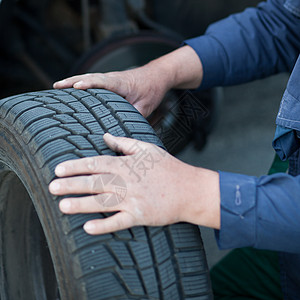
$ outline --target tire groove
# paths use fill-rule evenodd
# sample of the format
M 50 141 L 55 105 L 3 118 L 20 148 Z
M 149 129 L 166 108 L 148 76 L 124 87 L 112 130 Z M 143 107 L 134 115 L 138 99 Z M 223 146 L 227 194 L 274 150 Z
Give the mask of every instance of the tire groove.
M 25 109 L 17 113 L 17 114 L 13 116 L 14 120 L 13 119 L 12 125 L 14 125 L 17 120 L 22 114 L 27 112 L 28 111 L 29 111 L 34 108 L 39 107 L 43 107 L 43 104 L 41 102 L 32 100 L 31 101 L 35 102 L 39 102 L 40 104 L 36 106 L 32 107 L 25 108 Z M 15 107 L 21 103 L 16 103 L 18 104 L 16 104 L 7 111 L 5 118 L 9 118 L 7 117 L 9 116 L 11 112 L 14 108 Z M 23 104 L 27 102 L 27 101 L 23 102 L 22 103 Z
M 155 252 L 154 248 L 150 234 L 149 228 L 145 228 L 147 238 L 148 242 L 148 243 L 152 257 L 154 269 L 156 277 L 156 279 L 158 287 L 159 295 L 159 299 L 163 300 L 164 299 L 163 296 L 161 280 L 159 271 L 157 262 L 156 261 L 155 256 Z
M 175 255 L 176 253 L 175 248 L 176 250 L 175 245 L 171 236 L 171 233 L 169 228 L 168 226 L 165 230 L 167 234 L 166 235 L 167 242 L 168 242 L 171 253 L 171 258 L 173 265 L 175 269 L 175 272 L 177 287 L 178 292 L 181 298 L 180 299 L 184 300 L 184 290 L 182 284 L 181 280 L 180 282 L 181 275 L 181 271 L 180 269 L 178 260 Z
M 137 273 L 141 283 L 144 293 L 146 294 L 147 292 L 146 286 L 143 279 L 140 268 L 138 268 L 140 267 L 136 268 Z M 137 267 L 139 265 L 137 260 L 134 254 L 133 252 L 132 254 L 132 250 L 131 248 L 128 244 L 128 243 L 129 242 L 125 243 L 125 247 L 126 247 L 131 257 L 131 258 Z

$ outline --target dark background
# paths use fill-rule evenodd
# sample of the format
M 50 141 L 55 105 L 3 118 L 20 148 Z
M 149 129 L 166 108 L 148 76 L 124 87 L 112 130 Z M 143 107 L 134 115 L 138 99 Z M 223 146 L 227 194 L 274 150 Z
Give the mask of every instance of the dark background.
M 127 1 L 119 0 L 113 0 L 85 1 L 89 5 L 87 15 L 89 19 L 89 43 L 87 44 L 83 33 L 84 19 L 83 1 L 73 0 L 42 0 L 38 1 L 30 0 L 2 0 L 0 7 L 0 98 L 23 92 L 51 88 L 52 82 L 66 76 L 71 75 L 70 71 L 80 58 L 95 45 L 109 39 L 136 33 L 138 31 L 151 29 L 137 20 L 134 12 L 128 8 Z M 144 13 L 152 20 L 176 32 L 182 39 L 202 34 L 207 26 L 212 22 L 226 16 L 231 13 L 239 11 L 248 6 L 254 6 L 259 1 L 249 0 L 240 1 L 236 0 L 212 0 L 208 1 L 198 0 L 147 0 Z M 130 1 L 137 3 L 141 1 Z

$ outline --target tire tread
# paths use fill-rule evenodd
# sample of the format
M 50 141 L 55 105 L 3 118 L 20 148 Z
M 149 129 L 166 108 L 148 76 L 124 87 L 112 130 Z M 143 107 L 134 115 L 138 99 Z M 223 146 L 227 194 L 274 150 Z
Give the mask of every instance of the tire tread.
M 97 236 L 86 235 L 82 227 L 87 220 L 99 218 L 105 218 L 108 214 L 81 214 L 68 216 L 60 214 L 61 221 L 64 225 L 64 234 L 71 250 L 71 254 L 77 257 L 80 262 L 75 271 L 76 277 L 85 288 L 88 300 L 105 299 L 127 299 L 163 299 L 168 300 L 189 299 L 212 299 L 205 255 L 198 227 L 188 224 L 179 224 L 163 227 L 138 227 L 109 234 Z M 109 149 L 103 140 L 102 135 L 107 132 L 120 136 L 129 137 L 153 143 L 163 148 L 162 144 L 149 124 L 138 112 L 134 107 L 121 97 L 111 92 L 102 89 L 76 90 L 72 88 L 61 90 L 51 90 L 39 92 L 33 92 L 0 100 L 0 115 L 8 124 L 12 124 L 30 150 L 35 159 L 37 168 L 47 184 L 55 178 L 54 170 L 57 164 L 63 161 L 83 157 L 99 155 L 118 155 Z M 62 197 L 54 197 L 56 204 Z

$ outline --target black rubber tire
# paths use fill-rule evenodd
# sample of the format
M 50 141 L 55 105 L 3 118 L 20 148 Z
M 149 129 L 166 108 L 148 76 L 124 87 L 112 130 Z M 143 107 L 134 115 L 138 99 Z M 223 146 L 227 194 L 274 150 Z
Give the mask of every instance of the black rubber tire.
M 138 227 L 110 234 L 92 236 L 85 233 L 82 226 L 88 219 L 105 218 L 106 214 L 89 214 L 63 215 L 58 208 L 58 203 L 61 198 L 52 196 L 48 191 L 48 184 L 55 178 L 54 171 L 56 165 L 63 161 L 82 157 L 100 155 L 115 155 L 104 143 L 102 137 L 105 131 L 115 135 L 131 137 L 163 146 L 147 122 L 126 100 L 109 91 L 97 89 L 84 91 L 71 89 L 27 93 L 0 100 L 0 160 L 2 164 L 0 171 L 0 271 L 1 300 L 36 299 L 92 300 L 109 299 L 212 299 L 207 263 L 198 226 L 182 223 L 164 227 Z

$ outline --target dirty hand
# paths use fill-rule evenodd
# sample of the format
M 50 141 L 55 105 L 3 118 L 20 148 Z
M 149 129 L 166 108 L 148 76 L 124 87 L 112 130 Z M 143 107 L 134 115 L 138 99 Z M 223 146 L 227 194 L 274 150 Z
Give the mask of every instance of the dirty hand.
M 53 87 L 58 89 L 63 88 L 68 88 L 73 87 L 78 89 L 101 88 L 109 90 L 118 94 L 123 97 L 129 102 L 145 117 L 149 116 L 161 102 L 166 92 L 172 88 L 195 88 L 199 86 L 202 80 L 203 73 L 201 61 L 195 51 L 190 46 L 184 46 L 145 65 L 145 66 L 134 69 L 119 72 L 99 73 L 87 74 L 75 76 L 54 83 Z
M 108 212 L 116 212 L 115 214 L 104 219 L 90 220 L 84 226 L 84 230 L 90 234 L 102 234 L 140 225 L 161 226 L 182 221 L 218 228 L 220 224 L 220 203 L 218 173 L 188 165 L 173 157 L 155 145 L 128 138 L 112 136 L 106 133 L 103 138 L 112 151 L 121 152 L 126 156 L 100 156 L 68 161 L 58 165 L 55 172 L 59 178 L 51 182 L 48 190 L 55 195 L 84 194 L 85 196 L 73 198 L 64 198 L 59 205 L 61 211 L 66 214 Z

